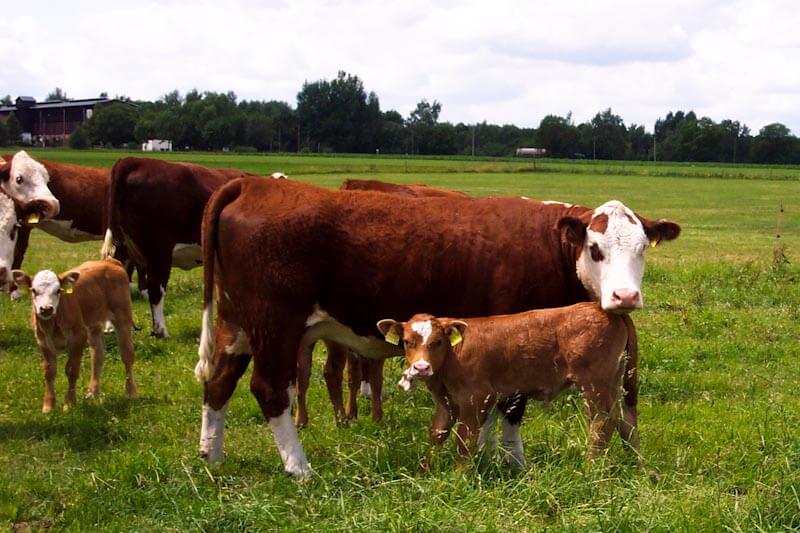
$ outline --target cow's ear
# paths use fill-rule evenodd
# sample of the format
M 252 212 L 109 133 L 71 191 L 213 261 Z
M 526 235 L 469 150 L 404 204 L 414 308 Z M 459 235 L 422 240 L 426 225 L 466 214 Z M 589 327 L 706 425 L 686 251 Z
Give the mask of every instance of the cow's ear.
M 26 291 L 30 289 L 31 285 L 31 278 L 24 271 L 20 270 L 13 270 L 11 274 L 14 282 L 19 288 Z
M 578 247 L 582 247 L 585 241 L 586 235 L 587 223 L 576 217 L 568 216 L 560 218 L 557 224 L 557 229 L 561 232 L 562 238 L 567 240 L 570 243 Z
M 395 345 L 399 345 L 402 331 L 402 323 L 396 321 L 391 319 L 384 319 L 377 322 L 377 327 L 383 336 L 386 342 Z
M 455 346 L 462 342 L 466 330 L 468 326 L 466 322 L 459 320 L 453 320 L 448 322 L 444 325 L 444 329 L 451 345 L 451 346 Z
M 68 294 L 72 294 L 74 284 L 77 282 L 80 276 L 80 273 L 76 271 L 72 271 L 59 278 L 61 289 L 64 293 Z
M 657 221 L 653 221 L 639 217 L 647 237 L 651 243 L 651 246 L 655 246 L 662 241 L 670 241 L 676 239 L 680 235 L 681 229 L 680 225 L 674 222 L 665 219 L 661 219 Z

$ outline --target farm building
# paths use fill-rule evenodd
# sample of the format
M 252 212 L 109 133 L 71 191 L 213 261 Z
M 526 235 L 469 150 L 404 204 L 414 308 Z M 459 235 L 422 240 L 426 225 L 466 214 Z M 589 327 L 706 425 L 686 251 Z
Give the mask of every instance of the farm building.
M 90 118 L 96 106 L 123 101 L 116 99 L 102 98 L 37 102 L 33 97 L 25 96 L 20 96 L 16 100 L 14 105 L 0 106 L 0 121 L 5 122 L 13 112 L 21 126 L 22 134 L 21 139 L 23 143 L 42 145 L 63 144 L 76 128 Z

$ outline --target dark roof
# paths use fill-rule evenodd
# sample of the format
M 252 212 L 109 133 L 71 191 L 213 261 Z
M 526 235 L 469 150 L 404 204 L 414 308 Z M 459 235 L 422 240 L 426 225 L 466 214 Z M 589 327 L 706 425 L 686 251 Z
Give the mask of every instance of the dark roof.
M 16 99 L 26 102 L 36 102 L 35 98 L 34 98 L 30 96 L 20 96 Z
M 130 102 L 126 102 L 116 99 L 98 98 L 92 99 L 71 100 L 63 101 L 48 101 L 35 104 L 27 109 L 35 110 L 57 109 L 75 107 L 86 107 L 109 103 L 121 102 L 135 107 L 137 105 Z M 16 111 L 17 107 L 15 104 L 11 106 L 0 106 L 0 113 Z M 21 97 L 18 99 L 27 98 L 31 97 Z

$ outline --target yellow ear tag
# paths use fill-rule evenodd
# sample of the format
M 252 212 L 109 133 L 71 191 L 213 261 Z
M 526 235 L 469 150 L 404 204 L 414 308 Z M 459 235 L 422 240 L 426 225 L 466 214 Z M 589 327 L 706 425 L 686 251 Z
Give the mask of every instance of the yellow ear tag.
M 400 339 L 399 335 L 395 328 L 393 327 L 386 333 L 385 337 L 385 341 L 391 344 L 395 345 L 399 345 Z
M 454 328 L 452 328 L 450 332 L 449 338 L 451 346 L 455 346 L 463 341 L 463 338 L 461 334 L 458 329 Z
M 72 294 L 73 290 L 73 289 L 72 285 L 68 285 L 68 286 L 64 288 L 64 292 L 67 294 Z
M 654 239 L 650 241 L 650 246 L 651 248 L 655 248 L 657 246 L 658 242 L 658 240 Z
M 27 217 L 27 222 L 30 224 L 37 224 L 39 221 L 39 215 L 37 214 L 32 214 Z

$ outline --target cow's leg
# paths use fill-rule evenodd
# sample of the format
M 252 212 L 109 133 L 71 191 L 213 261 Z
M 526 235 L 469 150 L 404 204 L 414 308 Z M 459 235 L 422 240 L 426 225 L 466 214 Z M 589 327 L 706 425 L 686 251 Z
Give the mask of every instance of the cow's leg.
M 513 469 L 521 469 L 526 467 L 526 463 L 523 445 L 520 434 L 521 424 L 525 411 L 527 400 L 524 396 L 517 395 L 509 398 L 502 402 L 499 408 L 503 414 L 503 428 L 502 441 L 503 461 Z
M 350 420 L 356 419 L 358 415 L 358 395 L 363 376 L 362 367 L 360 359 L 355 353 L 348 349 L 346 351 L 348 390 L 348 397 L 345 409 L 345 419 Z
M 311 475 L 311 471 L 291 417 L 291 404 L 295 390 L 293 384 L 297 368 L 296 349 L 304 326 L 301 321 L 296 328 L 288 327 L 283 328 L 274 323 L 268 330 L 258 332 L 262 335 L 254 349 L 254 368 L 251 380 L 251 392 L 255 397 L 272 432 L 286 472 L 298 479 L 306 479 Z M 275 336 L 277 332 L 283 336 L 279 339 Z
M 325 342 L 327 354 L 326 362 L 323 373 L 328 393 L 333 409 L 336 420 L 341 421 L 345 419 L 345 415 L 342 398 L 342 392 L 343 372 L 347 357 L 347 350 L 340 345 L 332 342 Z
M 382 420 L 383 413 L 382 406 L 383 393 L 382 389 L 383 385 L 383 375 L 384 359 L 372 360 L 361 358 L 366 364 L 368 381 L 371 389 L 371 413 L 373 421 L 378 422 Z
M 313 346 L 307 349 L 302 346 L 298 349 L 297 358 L 297 376 L 296 380 L 297 398 L 297 404 L 295 416 L 295 423 L 298 428 L 305 428 L 308 423 L 308 417 L 306 401 L 306 394 L 310 384 L 310 379 L 312 371 L 312 360 Z
M 199 452 L 209 463 L 219 462 L 223 456 L 225 415 L 229 399 L 233 393 L 239 380 L 248 367 L 251 357 L 251 350 L 249 342 L 243 330 L 219 320 L 217 327 L 215 350 L 212 361 L 215 370 L 210 380 L 205 383 Z
M 497 443 L 497 436 L 494 430 L 495 429 L 498 411 L 495 407 L 489 409 L 484 422 L 481 426 L 477 441 L 477 449 L 488 456 L 496 449 Z
M 56 360 L 56 353 L 48 348 L 43 346 L 42 351 L 42 366 L 44 374 L 45 386 L 45 390 L 42 407 L 42 412 L 46 414 L 51 412 L 55 404 L 55 388 L 54 383 L 57 371 Z
M 159 338 L 167 338 L 168 334 L 165 322 L 164 305 L 167 284 L 170 276 L 171 258 L 171 248 L 169 253 L 164 253 L 161 251 L 152 254 L 148 259 L 147 284 L 148 296 L 151 308 L 152 320 L 152 335 Z
M 117 343 L 121 358 L 125 368 L 126 376 L 126 396 L 134 399 L 137 395 L 137 389 L 133 374 L 134 352 L 132 337 L 131 319 L 130 315 L 126 313 L 124 317 L 112 320 L 116 333 Z
M 105 347 L 102 329 L 97 328 L 90 331 L 89 338 L 91 362 L 91 377 L 86 397 L 91 399 L 95 399 L 99 398 L 100 392 L 100 380 L 105 357 Z

